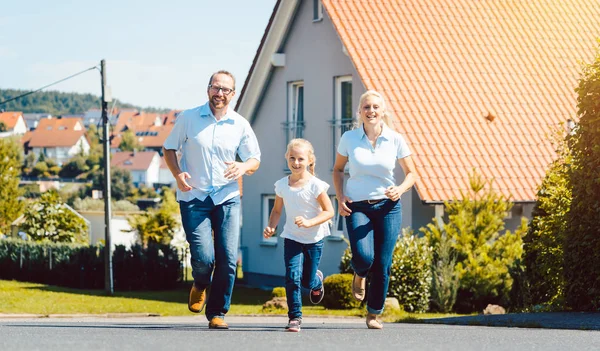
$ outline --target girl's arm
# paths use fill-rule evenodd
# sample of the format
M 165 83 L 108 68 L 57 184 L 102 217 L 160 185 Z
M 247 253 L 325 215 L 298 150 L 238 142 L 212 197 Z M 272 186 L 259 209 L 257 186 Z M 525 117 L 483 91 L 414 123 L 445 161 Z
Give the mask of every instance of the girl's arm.
M 317 201 L 323 210 L 319 214 L 311 219 L 307 219 L 301 216 L 296 217 L 294 221 L 298 227 L 310 228 L 311 227 L 316 226 L 328 221 L 333 218 L 334 214 L 333 206 L 329 197 L 327 193 L 324 191 L 317 197 Z
M 283 206 L 283 200 L 280 196 L 276 196 L 274 205 L 272 210 L 270 214 L 268 226 L 264 229 L 263 234 L 264 238 L 268 238 L 272 236 L 276 233 L 276 227 L 278 224 L 280 219 Z
M 353 202 L 344 195 L 344 189 L 343 185 L 344 179 L 344 172 L 345 166 L 348 161 L 348 157 L 342 155 L 336 152 L 336 156 L 335 163 L 333 169 L 333 179 L 334 187 L 336 192 L 336 196 L 338 203 L 338 213 L 344 217 L 350 215 L 351 211 L 346 204 L 348 202 Z
M 398 159 L 399 164 L 400 164 L 404 172 L 405 176 L 404 181 L 399 185 L 395 186 L 391 186 L 387 188 L 385 193 L 387 197 L 394 201 L 398 200 L 403 193 L 408 191 L 415 183 L 417 178 L 414 163 L 410 155 L 404 158 Z

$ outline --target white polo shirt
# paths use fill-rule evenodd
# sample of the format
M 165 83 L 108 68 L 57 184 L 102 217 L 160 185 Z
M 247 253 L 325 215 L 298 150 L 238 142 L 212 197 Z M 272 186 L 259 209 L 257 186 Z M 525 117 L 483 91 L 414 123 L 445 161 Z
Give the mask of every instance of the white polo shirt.
M 337 149 L 339 154 L 348 158 L 349 178 L 345 186 L 345 195 L 353 201 L 373 200 L 386 198 L 385 191 L 387 187 L 397 185 L 394 176 L 394 170 L 397 160 L 412 155 L 404 138 L 398 133 L 383 124 L 383 131 L 377 139 L 375 147 L 371 145 L 365 133 L 362 125 L 356 129 L 345 132 L 342 136 Z
M 224 177 L 224 173 L 227 167 L 226 161 L 235 162 L 237 153 L 244 162 L 251 158 L 260 160 L 260 151 L 257 139 L 248 121 L 229 107 L 227 114 L 217 121 L 207 103 L 203 105 L 180 113 L 170 134 L 164 142 L 164 149 L 181 151 L 180 166 L 181 170 L 190 174 L 191 178 L 186 181 L 194 188 L 187 192 L 182 192 L 177 188 L 177 200 L 187 202 L 196 198 L 203 201 L 209 195 L 215 204 L 219 204 L 240 194 L 237 180 L 229 180 Z

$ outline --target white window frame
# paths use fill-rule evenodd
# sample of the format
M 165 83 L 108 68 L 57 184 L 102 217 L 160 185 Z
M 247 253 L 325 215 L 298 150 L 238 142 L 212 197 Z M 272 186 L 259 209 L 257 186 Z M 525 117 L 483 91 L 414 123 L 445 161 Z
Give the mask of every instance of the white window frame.
M 334 143 L 333 148 L 333 159 L 335 159 L 336 155 L 337 146 L 342 135 L 344 131 L 344 128 L 342 124 L 342 83 L 349 82 L 353 85 L 352 75 L 346 75 L 342 76 L 335 77 L 335 83 L 334 110 L 333 133 L 333 139 Z M 354 115 L 351 111 L 350 118 L 354 119 Z M 350 102 L 352 112 L 353 106 L 353 101 Z M 351 94 L 351 98 L 354 96 Z
M 303 136 L 303 129 L 299 135 L 298 132 L 298 112 L 300 104 L 299 97 L 300 96 L 299 91 L 302 87 L 302 104 L 301 109 L 302 113 L 302 117 L 301 121 L 304 122 L 304 81 L 295 81 L 289 83 L 288 86 L 289 91 L 288 92 L 288 128 L 292 128 L 291 131 L 292 131 L 291 135 L 294 138 Z M 291 140 L 287 140 L 288 143 Z M 304 129 L 303 125 L 301 128 Z
M 273 205 L 275 200 L 276 195 L 262 195 L 262 225 L 261 229 L 266 228 L 268 224 L 270 215 L 269 200 L 273 200 Z M 278 241 L 278 237 L 280 233 L 279 228 L 279 224 L 276 229 L 276 234 L 269 238 L 265 238 L 262 236 L 262 229 L 261 234 L 262 242 L 264 244 L 272 245 L 276 245 Z
M 313 0 L 313 22 L 318 22 L 323 20 L 323 5 L 321 0 Z

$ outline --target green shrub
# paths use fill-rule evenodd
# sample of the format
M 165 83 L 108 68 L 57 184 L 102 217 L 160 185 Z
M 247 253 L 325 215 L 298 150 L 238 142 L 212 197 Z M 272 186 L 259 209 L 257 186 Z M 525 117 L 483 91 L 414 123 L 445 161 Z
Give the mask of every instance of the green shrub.
M 439 223 L 435 220 L 425 228 L 421 228 L 435 249 L 442 235 L 446 235 L 452 243 L 452 247 L 457 256 L 457 262 L 455 267 L 460 283 L 455 310 L 460 313 L 468 313 L 482 310 L 489 303 L 508 306 L 512 280 L 509 271 L 513 266 L 516 260 L 521 258 L 522 252 L 522 237 L 527 231 L 527 221 L 523 217 L 521 225 L 514 233 L 504 230 L 504 219 L 507 212 L 511 209 L 512 205 L 509 200 L 494 191 L 492 181 L 486 181 L 480 176 L 474 173 L 470 178 L 470 191 L 466 194 L 462 194 L 462 199 L 456 199 L 445 203 L 445 210 L 447 214 L 447 222 Z
M 393 255 L 388 292 L 388 296 L 396 297 L 405 311 L 414 312 L 424 312 L 428 309 L 430 293 L 431 275 L 431 251 L 426 238 L 420 238 L 414 235 L 413 230 L 405 229 L 402 236 L 396 244 Z
M 574 139 L 573 150 L 574 161 L 571 167 L 571 175 L 572 197 L 571 209 L 567 218 L 567 229 L 565 235 L 564 255 L 565 259 L 564 269 L 566 290 L 565 294 L 567 307 L 580 311 L 600 311 L 600 226 L 598 222 L 600 215 L 600 184 L 598 173 L 600 166 L 600 49 L 598 46 L 593 63 L 585 65 L 576 91 L 578 95 L 578 109 L 579 121 Z
M 572 195 L 569 180 L 570 165 L 572 161 L 572 155 L 566 138 L 565 131 L 555 133 L 552 140 L 555 146 L 558 157 L 550 166 L 537 193 L 537 198 L 528 232 L 523 239 L 523 261 L 524 269 L 519 294 L 515 291 L 511 300 L 514 307 L 521 308 L 527 308 L 533 305 L 546 305 L 548 309 L 561 310 L 563 306 L 565 285 L 563 268 L 564 258 L 563 247 L 567 221 L 567 216 L 571 206 Z
M 430 308 L 434 311 L 446 313 L 451 312 L 456 301 L 459 282 L 458 276 L 455 270 L 456 262 L 456 254 L 452 248 L 452 243 L 444 233 L 439 236 L 440 240 L 433 249 L 432 274 L 431 295 Z M 440 230 L 435 227 L 431 230 Z
M 104 285 L 104 247 L 100 245 L 91 246 L 69 243 L 53 243 L 45 242 L 41 243 L 12 239 L 0 240 L 0 279 L 34 282 L 53 285 L 84 289 L 102 289 Z M 115 290 L 139 290 L 143 289 L 158 290 L 173 288 L 181 277 L 181 266 L 178 253 L 174 248 L 164 245 L 150 245 L 146 250 L 137 245 L 128 250 L 121 246 L 117 246 L 113 254 L 113 266 L 114 286 Z
M 274 287 L 272 291 L 272 298 L 279 297 L 286 297 L 286 291 L 284 287 Z
M 351 284 L 352 284 L 353 274 L 345 274 L 334 274 L 325 278 L 323 283 L 325 291 L 326 292 L 322 302 L 324 307 L 328 309 L 350 309 L 360 307 L 360 302 L 353 298 Z

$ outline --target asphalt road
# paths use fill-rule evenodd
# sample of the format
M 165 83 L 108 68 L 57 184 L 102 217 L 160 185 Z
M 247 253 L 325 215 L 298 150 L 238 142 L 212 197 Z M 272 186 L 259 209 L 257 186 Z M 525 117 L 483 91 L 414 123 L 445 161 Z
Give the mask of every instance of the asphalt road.
M 593 350 L 600 350 L 600 331 L 529 328 L 386 323 L 383 330 L 368 330 L 363 319 L 345 318 L 327 318 L 305 317 L 301 333 L 284 332 L 284 327 L 287 321 L 286 317 L 227 317 L 231 329 L 223 331 L 209 330 L 205 317 L 188 317 L 100 318 L 96 317 L 74 318 L 12 318 L 0 319 L 0 350 L 176 350 L 180 351 L 195 350 L 357 350 L 373 351 L 378 350 Z

